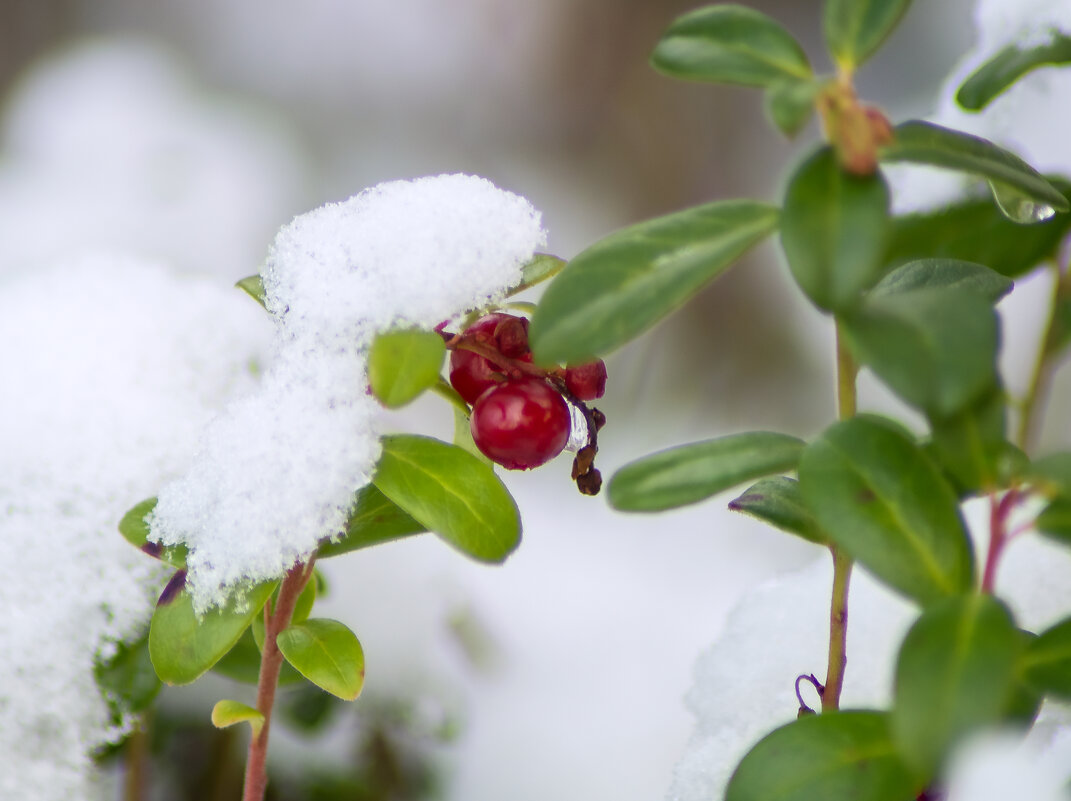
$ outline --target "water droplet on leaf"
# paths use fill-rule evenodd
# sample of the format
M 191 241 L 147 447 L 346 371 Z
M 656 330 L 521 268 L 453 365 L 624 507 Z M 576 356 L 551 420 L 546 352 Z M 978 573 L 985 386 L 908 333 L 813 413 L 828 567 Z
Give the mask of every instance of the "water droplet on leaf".
M 990 187 L 998 207 L 1005 216 L 1012 221 L 1021 224 L 1031 224 L 1043 222 L 1053 217 L 1055 213 L 1055 209 L 1049 205 L 1035 201 L 1017 189 L 999 182 L 989 181 Z

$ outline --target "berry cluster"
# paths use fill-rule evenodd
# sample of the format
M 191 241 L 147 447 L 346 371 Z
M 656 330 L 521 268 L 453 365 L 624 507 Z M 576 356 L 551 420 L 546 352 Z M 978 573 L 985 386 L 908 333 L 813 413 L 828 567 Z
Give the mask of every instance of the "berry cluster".
M 528 343 L 528 320 L 503 313 L 492 313 L 481 318 L 459 335 L 447 340 L 451 351 L 449 379 L 453 387 L 472 408 L 470 423 L 473 438 L 480 451 L 493 461 L 509 469 L 529 469 L 542 465 L 559 454 L 568 442 L 571 426 L 570 401 L 583 412 L 588 421 L 589 443 L 578 455 L 573 472 L 582 492 L 593 494 L 598 491 L 598 472 L 591 465 L 595 452 L 595 433 L 605 419 L 596 409 L 588 409 L 584 402 L 601 397 L 605 391 L 606 367 L 601 360 L 562 369 L 544 370 L 534 365 Z

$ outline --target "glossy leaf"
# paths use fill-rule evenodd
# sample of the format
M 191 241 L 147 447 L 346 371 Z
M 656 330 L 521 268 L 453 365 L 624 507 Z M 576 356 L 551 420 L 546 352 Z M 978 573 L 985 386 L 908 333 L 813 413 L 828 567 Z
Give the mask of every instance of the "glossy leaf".
M 728 505 L 730 509 L 752 516 L 786 532 L 792 533 L 817 544 L 828 544 L 828 539 L 821 530 L 804 503 L 796 479 L 781 476 L 761 479 Z
M 325 558 L 376 545 L 424 532 L 427 528 L 415 520 L 389 499 L 372 483 L 357 492 L 352 510 L 348 519 L 346 532 L 342 539 L 336 542 L 324 542 L 317 551 L 318 558 Z
M 559 273 L 566 265 L 565 261 L 553 255 L 536 253 L 530 261 L 523 266 L 520 283 L 510 288 L 507 294 L 512 295 L 519 293 L 531 287 L 550 279 Z
M 211 713 L 211 722 L 217 728 L 224 728 L 244 722 L 251 726 L 253 738 L 258 737 L 265 721 L 263 713 L 245 704 L 231 700 L 220 700 L 214 706 Z
M 1049 503 L 1038 515 L 1035 521 L 1035 527 L 1038 532 L 1056 541 L 1066 545 L 1071 545 L 1071 499 L 1061 497 Z
M 663 35 L 651 57 L 652 67 L 668 75 L 684 79 L 765 87 L 785 78 L 810 78 L 811 69 L 804 51 L 795 39 L 777 22 L 763 13 L 741 5 L 725 3 L 702 7 L 677 18 Z
M 885 583 L 924 605 L 968 591 L 973 583 L 973 553 L 955 493 L 938 470 L 904 429 L 887 420 L 866 414 L 834 424 L 804 450 L 799 467 L 800 489 L 805 502 L 830 539 Z
M 816 98 L 823 85 L 819 81 L 783 80 L 771 84 L 764 94 L 765 109 L 769 119 L 786 137 L 793 138 L 804 128 L 814 114 Z
M 146 519 L 155 508 L 157 501 L 156 497 L 140 502 L 124 515 L 119 524 L 119 531 L 126 540 L 147 554 L 177 568 L 185 568 L 188 549 L 183 545 L 164 547 L 148 540 L 150 533 L 150 526 Z
M 261 276 L 258 274 L 246 277 L 236 282 L 235 286 L 243 290 L 266 309 L 266 295 Z
M 880 173 L 864 177 L 851 175 L 842 170 L 832 149 L 824 146 L 803 164 L 789 181 L 781 222 L 781 240 L 789 267 L 796 281 L 813 303 L 822 309 L 840 311 L 855 307 L 863 291 L 873 285 L 880 277 L 888 227 L 889 191 Z
M 846 340 L 857 360 L 871 369 L 904 401 L 935 416 L 946 417 L 956 414 L 997 386 L 996 359 L 999 337 L 998 319 L 990 302 L 979 294 L 947 289 L 918 289 L 869 297 L 858 309 L 842 319 L 842 327 Z
M 946 258 L 931 258 L 907 262 L 890 271 L 872 289 L 868 296 L 875 297 L 921 289 L 943 289 L 975 293 L 994 304 L 1011 291 L 1013 283 L 1010 279 L 981 264 Z
M 404 329 L 384 332 L 376 336 L 369 351 L 368 368 L 369 381 L 374 394 L 387 408 L 396 408 L 406 405 L 438 381 L 445 354 L 445 344 L 439 333 L 415 329 Z
M 620 469 L 611 479 L 608 490 L 610 503 L 614 508 L 625 511 L 659 511 L 697 502 L 749 480 L 794 469 L 805 443 L 797 438 L 773 432 L 747 432 L 668 449 L 637 460 Z
M 850 70 L 867 60 L 879 47 L 896 26 L 910 5 L 911 0 L 826 0 L 823 17 L 824 34 L 829 52 L 837 64 Z
M 754 746 L 737 767 L 728 784 L 724 801 L 905 801 L 915 798 L 921 787 L 898 755 L 890 735 L 888 715 L 873 711 L 846 711 L 802 717 L 772 732 Z
M 1017 156 L 985 139 L 930 123 L 916 120 L 903 123 L 894 128 L 894 141 L 882 149 L 880 156 L 883 161 L 919 163 L 970 173 L 1013 188 L 1032 200 L 1060 212 L 1068 211 L 1069 205 L 1064 196 L 1041 175 Z
M 1041 67 L 1071 63 L 1071 38 L 1052 31 L 1051 37 L 1043 44 L 1027 48 L 1011 45 L 1003 49 L 973 72 L 957 91 L 956 100 L 961 107 L 971 111 L 979 111 L 1026 74 Z
M 195 680 L 214 665 L 238 642 L 254 615 L 258 614 L 278 582 L 265 582 L 253 586 L 242 599 L 232 599 L 225 608 L 212 608 L 199 620 L 195 614 L 190 594 L 184 589 L 171 602 L 158 605 L 152 617 L 149 636 L 149 649 L 153 665 L 159 678 L 167 684 L 186 684 Z
M 261 661 L 261 649 L 258 645 L 253 633 L 257 621 L 263 618 L 258 614 L 236 643 L 212 668 L 212 672 L 241 683 L 254 685 L 258 684 Z M 287 686 L 306 681 L 292 666 L 284 662 L 281 667 L 278 682 L 280 686 Z M 262 623 L 260 629 L 262 637 L 263 629 Z
M 1044 261 L 1052 259 L 1071 226 L 1071 215 L 1061 214 L 1047 221 L 1031 225 L 1021 225 L 1010 221 L 987 197 L 958 202 L 944 209 L 894 218 L 890 243 L 885 260 L 887 264 L 897 265 L 922 258 L 936 257 L 984 264 L 1000 274 L 1013 278 L 1025 274 Z M 1071 185 L 1061 179 L 1049 178 L 1050 182 L 1062 193 L 1071 191 Z
M 584 363 L 600 357 L 631 340 L 683 304 L 777 227 L 778 211 L 773 207 L 750 201 L 719 201 L 634 225 L 610 235 L 579 254 L 549 286 L 531 320 L 529 338 L 536 361 L 541 364 Z
M 1052 695 L 1066 702 L 1071 700 L 1071 618 L 1067 618 L 1043 632 L 1027 646 L 1021 665 L 1025 681 L 1033 688 L 1039 692 Z
M 925 610 L 906 635 L 899 652 L 896 669 L 892 729 L 900 751 L 919 772 L 930 776 L 939 767 L 954 745 L 971 732 L 1002 720 L 1016 691 L 1016 666 L 1024 642 L 1007 609 L 989 594 L 970 594 L 948 600 Z
M 353 700 L 360 694 L 364 681 L 364 657 L 362 648 L 356 636 L 342 623 L 327 619 L 310 619 L 301 624 L 291 625 L 279 634 L 277 640 L 279 649 L 290 664 L 308 680 L 328 692 L 345 700 Z
M 149 707 L 161 688 L 161 683 L 153 668 L 148 649 L 148 632 L 132 642 L 120 642 L 115 645 L 115 651 L 106 661 L 97 656 L 94 665 L 94 678 L 117 723 L 123 720 L 125 715 L 141 712 Z
M 515 502 L 492 469 L 461 448 L 427 437 L 404 435 L 393 435 L 383 438 L 383 452 L 374 480 L 375 486 L 390 500 L 422 525 L 471 557 L 484 562 L 501 562 L 520 542 L 520 518 Z
M 1005 439 L 1005 399 L 1003 391 L 998 388 L 951 417 L 930 417 L 932 437 L 929 453 L 950 476 L 961 495 L 994 488 L 1004 483 L 1011 446 Z

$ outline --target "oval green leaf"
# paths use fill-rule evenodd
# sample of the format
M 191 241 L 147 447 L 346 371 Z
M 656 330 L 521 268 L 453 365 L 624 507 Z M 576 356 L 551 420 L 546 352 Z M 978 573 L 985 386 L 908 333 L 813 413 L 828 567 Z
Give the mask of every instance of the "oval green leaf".
M 956 744 L 965 736 L 985 726 L 1001 722 L 1017 694 L 1016 667 L 1024 642 L 1007 609 L 990 595 L 971 594 L 948 600 L 926 609 L 909 631 L 901 646 L 896 666 L 894 704 L 891 716 L 893 733 L 900 751 L 916 770 L 927 776 L 933 775 Z
M 373 341 L 369 352 L 368 369 L 369 380 L 373 393 L 387 408 L 396 408 L 406 405 L 438 381 L 445 354 L 445 344 L 439 333 L 415 329 L 391 330 L 378 334 Z
M 786 78 L 810 78 L 811 69 L 803 49 L 787 30 L 770 17 L 756 10 L 735 4 L 716 4 L 697 9 L 676 19 L 661 38 L 651 57 L 651 63 L 654 68 L 670 76 L 683 79 L 754 86 L 766 86 Z
M 310 619 L 301 624 L 290 626 L 280 633 L 277 639 L 278 647 L 289 664 L 311 682 L 339 698 L 352 701 L 360 694 L 364 681 L 364 659 L 363 650 L 356 636 L 342 622 L 326 619 Z
M 952 488 L 907 432 L 890 421 L 866 414 L 833 425 L 803 451 L 799 467 L 800 487 L 804 501 L 831 540 L 881 580 L 911 598 L 925 605 L 969 590 L 974 582 L 972 547 Z
M 779 529 L 799 536 L 816 544 L 828 544 L 828 538 L 821 530 L 803 501 L 797 480 L 782 476 L 762 479 L 728 504 L 731 510 L 741 512 L 763 521 Z
M 233 599 L 223 608 L 212 608 L 199 620 L 195 614 L 190 594 L 184 588 L 172 601 L 157 606 L 152 617 L 149 635 L 149 652 L 158 677 L 167 684 L 186 684 L 192 682 L 212 667 L 238 642 L 254 615 L 258 614 L 278 582 L 263 582 L 250 588 L 241 599 Z
M 851 350 L 860 363 L 867 366 L 907 403 L 938 417 L 948 417 L 959 412 L 997 386 L 996 360 L 999 341 L 999 322 L 990 301 L 977 293 L 946 289 L 916 289 L 908 291 L 869 296 L 858 309 L 842 318 L 842 331 Z
M 157 501 L 155 497 L 140 502 L 124 515 L 118 526 L 120 532 L 126 540 L 144 552 L 179 569 L 185 568 L 188 549 L 183 545 L 164 547 L 155 542 L 149 541 L 150 527 L 147 519 L 155 508 Z
M 887 264 L 896 265 L 919 259 L 934 257 L 984 264 L 1002 275 L 1015 278 L 1030 271 L 1040 263 L 1053 258 L 1071 226 L 1071 215 L 1057 215 L 1050 220 L 1032 225 L 1023 225 L 1012 222 L 987 198 L 963 200 L 943 209 L 893 218 L 892 238 L 885 259 Z M 1050 177 L 1049 181 L 1062 193 L 1071 191 L 1071 186 L 1066 181 Z
M 1042 492 L 1049 497 L 1062 497 L 1071 499 L 1071 452 L 1064 451 L 1051 454 L 1032 461 L 1026 469 L 1024 478 Z
M 1071 545 L 1071 499 L 1060 497 L 1048 504 L 1039 514 L 1035 521 L 1034 526 L 1039 533 L 1055 541 L 1065 545 Z
M 1010 279 L 981 264 L 946 258 L 928 258 L 905 263 L 887 273 L 872 289 L 868 296 L 874 297 L 920 289 L 943 289 L 972 292 L 995 304 L 1012 289 L 1013 283 Z
M 266 295 L 262 278 L 258 273 L 239 280 L 234 286 L 244 291 L 266 309 Z
M 814 114 L 816 98 L 823 85 L 820 81 L 784 80 L 771 84 L 764 94 L 765 110 L 770 121 L 787 137 L 794 138 L 809 121 Z
M 224 699 L 217 702 L 211 711 L 211 722 L 217 728 L 224 728 L 244 722 L 250 723 L 253 738 L 258 737 L 264 723 L 264 715 L 257 710 L 245 704 L 236 701 Z
M 748 432 L 681 446 L 659 452 L 630 463 L 618 471 L 611 480 L 608 491 L 611 506 L 619 510 L 647 512 L 660 511 L 698 502 L 746 481 L 776 473 L 795 469 L 805 443 L 797 438 L 773 432 Z
M 529 335 L 534 357 L 539 364 L 580 363 L 591 361 L 628 342 L 690 299 L 700 289 L 776 228 L 779 212 L 773 207 L 750 201 L 720 201 L 658 218 L 618 231 L 581 252 L 548 287 L 531 321 Z
M 514 295 L 551 278 L 558 274 L 566 265 L 565 261 L 553 255 L 536 253 L 531 260 L 522 267 L 521 282 L 507 290 L 507 295 Z
M 898 755 L 891 738 L 888 715 L 874 711 L 845 711 L 806 716 L 773 731 L 752 748 L 737 767 L 728 784 L 724 801 L 907 801 L 914 798 L 922 788 Z
M 881 148 L 880 157 L 885 162 L 906 162 L 930 165 L 970 173 L 1013 188 L 1026 197 L 1055 211 L 1064 212 L 1069 208 L 1066 198 L 1040 174 L 1017 156 L 985 139 L 927 122 L 915 120 L 896 125 L 893 142 Z
M 212 672 L 241 683 L 253 685 L 258 684 L 261 662 L 261 650 L 254 636 L 254 629 L 258 621 L 262 620 L 262 615 L 257 615 L 238 641 L 212 668 Z M 303 677 L 287 663 L 284 662 L 281 667 L 278 680 L 279 686 L 286 686 L 305 681 Z M 262 636 L 263 626 L 261 622 L 260 630 Z
M 929 420 L 932 437 L 928 451 L 953 480 L 960 495 L 970 494 L 982 490 L 992 490 L 1002 485 L 1008 471 L 1010 461 L 1014 458 L 1011 445 L 1005 440 L 1006 409 L 1005 394 L 999 386 L 957 414 L 947 417 L 930 416 Z
M 425 532 L 427 528 L 419 523 L 389 499 L 372 483 L 358 491 L 347 524 L 346 532 L 341 540 L 322 543 L 317 551 L 318 558 L 327 558 Z
M 1028 645 L 1021 661 L 1021 667 L 1024 678 L 1028 685 L 1039 692 L 1053 695 L 1065 702 L 1071 701 L 1071 618 L 1067 618 L 1042 633 Z
M 492 469 L 462 448 L 427 437 L 407 435 L 392 435 L 383 438 L 383 453 L 373 481 L 382 494 L 427 529 L 434 532 L 450 544 L 479 561 L 500 563 L 517 547 L 521 534 L 519 513 L 512 497 Z
M 1052 32 L 1051 37 L 1046 43 L 1024 49 L 1014 45 L 1006 47 L 973 72 L 958 90 L 956 96 L 957 103 L 966 110 L 979 111 L 1026 74 L 1041 67 L 1071 63 L 1071 38 Z
M 849 71 L 866 61 L 879 47 L 896 26 L 910 5 L 911 0 L 825 0 L 823 23 L 825 37 L 830 54 L 836 63 Z
M 792 177 L 787 188 L 781 223 L 781 241 L 790 270 L 799 285 L 815 305 L 824 310 L 842 311 L 855 307 L 863 291 L 873 285 L 880 277 L 889 223 L 889 189 L 880 173 L 863 177 L 851 175 L 841 169 L 831 147 L 823 147 L 803 164 Z

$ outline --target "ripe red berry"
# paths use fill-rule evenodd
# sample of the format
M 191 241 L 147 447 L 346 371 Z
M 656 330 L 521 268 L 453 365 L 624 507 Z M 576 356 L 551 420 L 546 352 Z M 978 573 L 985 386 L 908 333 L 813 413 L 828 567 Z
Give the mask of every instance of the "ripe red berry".
M 543 464 L 558 455 L 568 442 L 571 420 L 568 406 L 563 397 L 543 380 L 526 376 L 491 388 L 479 398 L 473 409 L 470 424 L 472 436 L 479 450 L 493 461 L 509 469 L 530 469 Z
M 604 395 L 607 376 L 605 363 L 600 359 L 593 362 L 567 367 L 564 374 L 565 383 L 569 390 L 578 400 L 585 401 L 596 400 Z
M 473 337 L 477 342 L 493 348 L 510 358 L 532 361 L 527 342 L 528 320 L 503 313 L 492 313 L 481 318 L 464 331 L 465 335 Z M 467 403 L 472 404 L 488 389 L 504 380 L 502 368 L 472 351 L 459 348 L 451 351 L 449 379 L 453 387 Z

